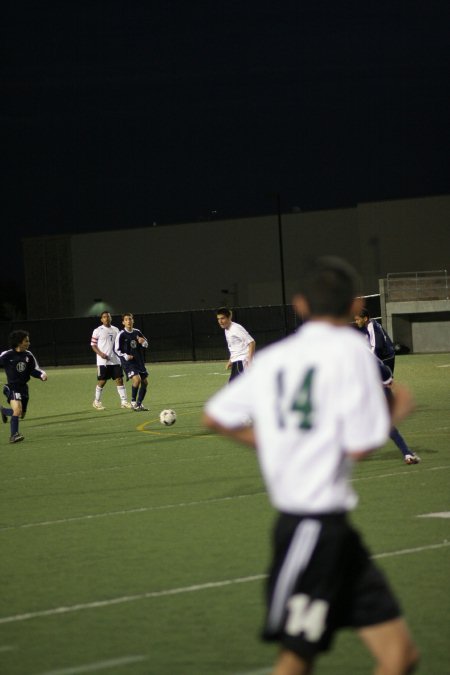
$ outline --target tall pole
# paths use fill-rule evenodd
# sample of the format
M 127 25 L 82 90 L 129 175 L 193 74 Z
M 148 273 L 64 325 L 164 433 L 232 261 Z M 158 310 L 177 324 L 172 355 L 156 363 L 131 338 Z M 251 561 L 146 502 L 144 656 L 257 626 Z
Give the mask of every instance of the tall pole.
M 284 258 L 283 239 L 282 226 L 281 203 L 281 197 L 278 192 L 276 196 L 277 202 L 278 230 L 280 264 L 281 292 L 283 309 L 285 336 L 288 332 L 287 322 L 286 305 L 285 271 L 284 266 Z

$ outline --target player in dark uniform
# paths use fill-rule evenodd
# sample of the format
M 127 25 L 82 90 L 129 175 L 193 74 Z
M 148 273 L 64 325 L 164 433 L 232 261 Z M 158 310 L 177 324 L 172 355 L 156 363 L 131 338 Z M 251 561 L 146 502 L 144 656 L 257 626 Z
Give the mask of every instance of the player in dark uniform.
M 148 372 L 145 365 L 145 350 L 148 346 L 148 341 L 139 329 L 134 328 L 134 318 L 132 313 L 125 313 L 122 317 L 123 328 L 116 337 L 114 350 L 121 360 L 122 366 L 128 380 L 132 381 L 131 398 L 131 408 L 136 411 L 146 411 L 149 409 L 143 406 L 143 401 L 147 392 L 148 382 Z
M 39 366 L 37 361 L 33 354 L 29 351 L 30 341 L 29 333 L 24 330 L 15 330 L 9 336 L 10 349 L 0 354 L 0 367 L 4 368 L 8 383 L 3 387 L 3 391 L 11 408 L 0 406 L 1 419 L 5 424 L 10 416 L 10 443 L 16 443 L 24 440 L 24 436 L 19 431 L 19 420 L 24 418 L 28 407 L 29 395 L 28 381 L 33 377 L 46 381 L 48 376 Z
M 371 351 L 392 370 L 394 374 L 395 360 L 395 349 L 391 339 L 380 323 L 371 318 L 367 309 L 363 308 L 354 318 L 356 324 L 359 330 L 367 337 Z
M 391 439 L 402 453 L 405 463 L 409 465 L 420 463 L 421 459 L 410 449 L 402 435 L 396 427 L 392 426 L 389 434 Z M 394 394 L 392 390 L 393 377 L 392 372 L 388 366 L 379 359 L 378 362 L 381 378 L 383 383 L 385 393 L 389 406 L 392 406 Z

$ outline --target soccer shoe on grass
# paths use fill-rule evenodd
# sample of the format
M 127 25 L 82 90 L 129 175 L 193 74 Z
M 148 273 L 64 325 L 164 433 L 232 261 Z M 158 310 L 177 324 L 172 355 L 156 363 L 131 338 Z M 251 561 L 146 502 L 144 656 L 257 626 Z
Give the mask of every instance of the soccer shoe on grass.
M 122 401 L 121 404 L 121 408 L 125 409 L 129 409 L 132 408 L 132 404 L 130 402 L 126 401 Z
M 4 412 L 3 407 L 0 406 L 1 418 L 3 423 L 7 423 L 8 419 Z
M 94 400 L 92 406 L 97 410 L 103 410 L 105 409 L 101 401 Z
M 148 408 L 145 407 L 141 404 L 139 404 L 134 407 L 134 411 L 148 411 Z
M 18 432 L 17 432 L 11 436 L 9 440 L 10 443 L 17 443 L 24 440 L 24 436 Z
M 416 464 L 417 464 L 421 461 L 419 457 L 417 455 L 413 454 L 406 454 L 404 458 L 405 463 L 409 465 Z

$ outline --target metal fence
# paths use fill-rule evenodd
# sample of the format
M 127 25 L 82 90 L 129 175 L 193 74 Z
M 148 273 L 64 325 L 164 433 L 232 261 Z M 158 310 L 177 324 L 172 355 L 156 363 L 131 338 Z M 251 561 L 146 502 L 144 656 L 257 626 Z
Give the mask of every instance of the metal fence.
M 228 359 L 228 353 L 222 329 L 218 326 L 214 309 L 146 314 L 135 314 L 135 324 L 149 340 L 149 348 L 147 352 L 147 362 L 202 361 Z M 92 332 L 100 323 L 98 317 L 58 319 L 0 322 L 0 352 L 9 347 L 8 337 L 11 330 L 24 329 L 30 333 L 31 349 L 42 367 L 84 365 L 96 363 L 90 344 Z M 233 319 L 244 326 L 254 338 L 258 349 L 268 345 L 294 332 L 301 323 L 290 305 L 238 308 L 233 311 Z M 380 296 L 367 297 L 366 305 L 374 318 L 380 315 Z M 121 328 L 121 317 L 113 315 L 113 324 Z

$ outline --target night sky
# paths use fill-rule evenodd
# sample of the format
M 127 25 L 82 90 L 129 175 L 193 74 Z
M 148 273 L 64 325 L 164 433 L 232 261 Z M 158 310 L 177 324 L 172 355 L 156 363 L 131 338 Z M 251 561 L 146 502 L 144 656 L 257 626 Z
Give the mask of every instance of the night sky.
M 15 2 L 2 12 L 1 45 L 2 225 L 10 231 L 10 253 L 2 246 L 1 279 L 15 277 L 21 285 L 20 240 L 22 236 L 91 231 L 274 213 L 279 194 L 283 211 L 334 208 L 368 201 L 450 193 L 450 41 L 449 2 L 341 1 L 188 0 L 72 1 L 46 2 Z

